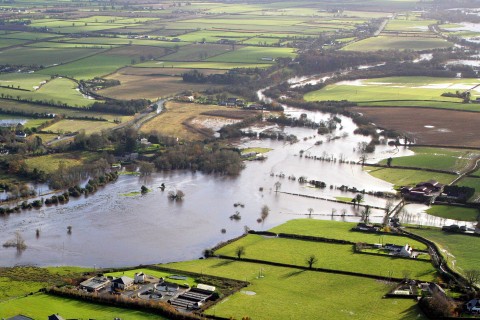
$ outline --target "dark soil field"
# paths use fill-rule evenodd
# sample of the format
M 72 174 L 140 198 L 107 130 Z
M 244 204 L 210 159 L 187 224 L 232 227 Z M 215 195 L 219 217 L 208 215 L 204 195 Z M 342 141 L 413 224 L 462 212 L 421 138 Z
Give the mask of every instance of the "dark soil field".
M 393 108 L 357 107 L 352 109 L 363 114 L 379 127 L 391 129 L 406 133 L 415 138 L 417 144 L 455 146 L 480 147 L 480 113 L 430 109 L 426 108 Z

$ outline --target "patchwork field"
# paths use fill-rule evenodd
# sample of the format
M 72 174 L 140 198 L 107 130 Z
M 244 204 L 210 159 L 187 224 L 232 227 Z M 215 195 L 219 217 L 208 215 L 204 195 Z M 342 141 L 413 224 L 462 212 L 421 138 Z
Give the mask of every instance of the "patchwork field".
M 417 307 L 415 301 L 408 299 L 382 299 L 383 295 L 391 288 L 389 284 L 369 279 L 285 268 L 244 262 L 218 259 L 199 260 L 168 264 L 165 266 L 177 269 L 249 281 L 251 285 L 206 311 L 209 314 L 240 319 L 246 316 L 250 316 L 260 320 L 275 319 L 311 319 L 316 318 L 321 314 L 323 318 L 336 319 L 352 319 L 352 316 L 368 319 L 398 319 L 400 314 L 403 319 L 425 319 Z M 278 304 L 296 306 L 293 308 L 279 308 Z M 361 299 L 357 292 L 362 292 Z
M 359 107 L 352 109 L 363 114 L 374 123 L 381 128 L 387 128 L 407 133 L 410 136 L 414 137 L 417 144 L 423 144 L 445 146 L 459 146 L 472 147 L 477 148 L 480 144 L 480 126 L 478 126 L 480 119 L 480 113 L 476 112 L 454 112 L 446 110 L 425 109 L 415 108 L 415 117 L 412 117 L 412 108 L 375 108 Z
M 343 81 L 327 86 L 323 89 L 307 93 L 304 97 L 306 101 L 333 100 L 347 100 L 356 102 L 361 106 L 402 106 L 442 108 L 446 108 L 458 110 L 479 111 L 480 106 L 476 104 L 468 104 L 462 103 L 462 99 L 447 97 L 443 97 L 442 94 L 448 92 L 455 93 L 457 90 L 464 91 L 472 88 L 472 96 L 479 95 L 480 92 L 473 88 L 480 83 L 477 79 L 456 79 L 424 77 L 387 77 L 385 78 L 363 79 L 351 81 Z
M 102 121 L 96 121 L 78 120 L 64 119 L 44 128 L 43 130 L 49 132 L 59 133 L 63 134 L 64 133 L 69 133 L 78 132 L 83 129 L 87 135 L 96 132 L 100 132 L 103 130 L 112 128 L 118 125 L 112 122 Z
M 29 169 L 32 170 L 36 168 L 45 172 L 48 174 L 58 170 L 60 164 L 64 165 L 66 168 L 80 165 L 98 158 L 98 155 L 84 152 L 85 153 L 61 153 L 42 156 L 28 158 L 25 161 Z

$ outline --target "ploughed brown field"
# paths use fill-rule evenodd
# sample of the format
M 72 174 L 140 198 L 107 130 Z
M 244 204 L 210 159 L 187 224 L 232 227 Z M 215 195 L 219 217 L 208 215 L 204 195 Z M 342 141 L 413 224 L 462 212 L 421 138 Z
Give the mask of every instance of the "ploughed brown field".
M 363 114 L 379 127 L 390 129 L 406 133 L 415 138 L 417 144 L 456 146 L 480 147 L 480 113 L 421 108 L 397 108 L 355 107 L 354 110 Z

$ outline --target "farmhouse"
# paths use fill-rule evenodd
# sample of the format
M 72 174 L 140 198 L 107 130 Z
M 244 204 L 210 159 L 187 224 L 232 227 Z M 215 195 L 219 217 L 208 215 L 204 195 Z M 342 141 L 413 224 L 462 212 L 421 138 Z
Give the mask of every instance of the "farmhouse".
M 146 276 L 145 275 L 143 272 L 138 272 L 140 273 L 135 273 L 134 278 L 134 283 L 144 283 L 145 281 Z
M 400 191 L 403 197 L 408 200 L 414 201 L 427 202 L 425 201 L 433 202 L 435 198 L 441 194 L 443 190 L 444 186 L 437 181 L 433 180 L 428 180 L 430 181 L 418 183 L 415 187 L 402 187 Z
M 121 276 L 123 277 L 117 278 L 111 281 L 113 290 L 117 289 L 121 290 L 125 290 L 131 287 L 134 283 L 134 279 L 125 276 Z
M 478 299 L 473 299 L 469 301 L 465 306 L 468 311 L 474 313 L 480 313 L 480 300 Z
M 98 276 L 91 278 L 80 283 L 80 288 L 88 291 L 89 292 L 96 292 L 104 288 L 109 285 L 110 281 L 110 280 L 103 276 Z
M 411 257 L 413 248 L 407 244 L 404 246 L 397 245 L 391 244 L 387 244 L 384 246 L 385 250 L 391 251 L 390 252 L 390 254 L 405 257 Z

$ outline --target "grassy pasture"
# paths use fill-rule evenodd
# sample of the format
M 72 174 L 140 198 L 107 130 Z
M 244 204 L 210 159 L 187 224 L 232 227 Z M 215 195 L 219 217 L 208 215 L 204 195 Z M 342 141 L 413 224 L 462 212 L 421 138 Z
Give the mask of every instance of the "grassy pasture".
M 304 241 L 279 238 L 266 238 L 256 235 L 249 235 L 216 251 L 217 254 L 236 257 L 235 251 L 237 247 L 242 246 L 245 248 L 245 258 L 257 259 L 302 266 L 306 266 L 305 259 L 313 254 L 318 258 L 318 262 L 315 267 L 377 275 L 388 277 L 390 273 L 392 277 L 402 278 L 402 271 L 407 270 L 412 271 L 411 278 L 427 281 L 432 281 L 435 277 L 436 272 L 434 268 L 430 263 L 426 263 L 422 261 L 397 258 L 385 256 L 377 256 L 355 253 L 353 251 L 353 245 L 346 245 Z
M 188 43 L 182 42 L 174 42 L 164 41 L 152 39 L 131 39 L 119 37 L 112 38 L 102 37 L 97 38 L 95 37 L 87 38 L 74 38 L 66 39 L 66 42 L 70 42 L 82 44 L 89 44 L 112 45 L 127 45 L 148 46 L 152 46 L 170 48 L 172 47 L 185 45 Z
M 360 51 L 364 52 L 382 50 L 403 50 L 407 49 L 418 50 L 426 50 L 452 47 L 454 44 L 440 38 L 406 37 L 384 36 L 382 35 L 377 37 L 372 37 L 349 44 L 341 49 L 343 50 L 352 51 Z
M 6 317 L 11 317 L 20 314 L 31 317 L 35 319 L 47 319 L 49 315 L 55 314 L 59 314 L 66 319 L 73 318 L 81 318 L 112 319 L 120 317 L 123 319 L 165 319 L 158 315 L 134 310 L 118 308 L 90 303 L 72 299 L 64 298 L 39 293 L 31 296 L 11 300 L 0 303 L 0 313 Z
M 244 40 L 255 35 L 255 33 L 239 32 L 228 31 L 220 30 L 199 30 L 201 31 L 196 31 L 181 35 L 177 37 L 183 41 L 192 42 L 203 42 L 204 39 L 207 42 L 215 42 L 221 39 L 227 39 L 231 40 L 240 41 Z
M 265 61 L 261 58 L 270 58 L 274 59 L 280 57 L 289 57 L 294 58 L 296 55 L 295 50 L 291 48 L 262 47 L 243 47 L 239 49 L 234 51 L 233 51 L 207 59 L 207 61 L 214 62 L 226 62 L 249 63 L 273 63 L 273 61 Z
M 249 281 L 250 285 L 242 291 L 236 293 L 207 311 L 207 313 L 225 317 L 240 319 L 245 316 L 251 316 L 258 320 L 275 319 L 314 319 L 320 317 L 326 319 L 352 319 L 353 315 L 357 319 L 398 319 L 401 314 L 403 319 L 425 319 L 416 307 L 416 303 L 409 299 L 383 299 L 382 297 L 389 289 L 389 285 L 384 283 L 368 279 L 331 274 L 298 270 L 237 261 L 230 261 L 219 259 L 206 259 L 169 264 L 165 266 L 176 269 Z M 278 308 L 279 305 L 292 306 L 288 308 Z M 258 278 L 260 270 L 265 277 Z M 361 297 L 357 292 L 362 292 Z
M 454 269 L 461 272 L 462 270 L 477 269 L 480 264 L 480 253 L 476 250 L 472 250 L 472 248 L 477 248 L 480 244 L 480 237 L 466 236 L 461 234 L 445 233 L 439 228 L 418 229 L 408 228 L 408 231 L 429 239 L 435 242 L 440 248 L 449 252 L 449 264 L 452 265 L 452 260 L 455 260 Z
M 4 48 L 8 47 L 22 44 L 26 42 L 26 40 L 12 39 L 4 39 L 0 38 L 0 48 Z
M 461 221 L 477 221 L 477 217 L 479 213 L 478 209 L 473 208 L 459 207 L 436 205 L 429 208 L 426 212 L 431 215 L 443 218 Z
M 37 42 L 26 45 L 24 46 L 27 47 L 50 48 L 72 48 L 103 49 L 109 49 L 113 46 L 111 45 L 87 44 L 75 43 L 61 42 L 47 41 L 43 41 L 45 42 Z
M 21 39 L 19 40 L 37 40 L 51 38 L 58 38 L 59 36 L 47 33 L 27 32 L 12 32 L 6 34 L 0 35 L 0 38 Z
M 20 97 L 22 99 L 29 99 L 47 101 L 51 100 L 55 102 L 65 103 L 72 106 L 87 107 L 91 105 L 94 100 L 84 98 L 80 92 L 76 90 L 77 86 L 77 83 L 69 79 L 63 78 L 57 78 L 50 81 L 35 91 L 24 91 L 6 88 L 0 88 L 0 94 L 10 95 L 14 98 Z
M 81 80 L 89 79 L 111 73 L 120 68 L 131 64 L 132 59 L 126 56 L 107 54 L 99 54 L 62 65 L 45 69 L 40 72 L 43 74 L 51 74 L 49 75 L 57 74 L 75 78 Z M 85 68 L 85 66 L 90 66 L 89 68 Z
M 471 104 L 463 104 L 460 98 L 441 97 L 441 94 L 447 92 L 463 91 L 472 88 L 480 82 L 476 79 L 458 79 L 423 77 L 384 77 L 386 78 L 363 79 L 352 81 L 344 81 L 329 85 L 322 89 L 307 93 L 303 98 L 308 101 L 329 100 L 345 100 L 353 101 L 365 106 L 373 105 L 390 106 L 430 106 L 440 108 L 453 108 L 461 110 L 479 109 Z
M 96 132 L 100 132 L 103 130 L 112 128 L 116 126 L 116 124 L 111 122 L 99 121 L 76 120 L 64 119 L 53 124 L 43 129 L 45 131 L 50 131 L 60 133 L 76 132 L 84 129 L 86 134 L 90 134 Z
M 414 31 L 428 31 L 428 26 L 436 23 L 438 21 L 432 20 L 412 19 L 408 20 L 402 19 L 392 19 L 394 20 L 389 20 L 385 28 L 386 31 L 403 31 L 407 32 Z
M 62 161 L 66 168 L 71 167 L 77 166 L 94 160 L 98 158 L 98 155 L 94 153 L 80 152 L 74 153 L 64 153 L 45 155 L 36 157 L 32 157 L 25 160 L 26 164 L 31 171 L 35 168 L 45 171 L 47 173 L 51 173 L 57 170 Z
M 46 66 L 50 66 L 65 63 L 99 53 L 102 51 L 98 49 L 78 48 L 46 48 L 16 47 L 11 49 L 0 52 L 0 60 L 5 64 L 41 65 Z
M 206 58 L 214 56 L 228 52 L 232 50 L 231 45 L 211 44 L 193 44 L 180 47 L 178 51 L 162 57 L 163 60 L 168 61 L 200 61 Z
M 0 75 L 0 86 L 13 86 L 13 88 L 19 88 L 28 90 L 33 91 L 35 87 L 39 86 L 42 81 L 50 80 L 51 77 L 37 73 L 6 73 Z
M 425 250 L 426 246 L 423 244 L 407 237 L 380 235 L 351 231 L 351 228 L 357 225 L 357 223 L 344 222 L 310 219 L 298 219 L 294 220 L 291 220 L 270 230 L 271 232 L 280 233 L 295 234 L 313 236 L 356 242 L 363 242 L 371 244 L 378 243 L 391 243 L 401 245 L 410 244 L 413 248 Z
M 418 167 L 432 169 L 445 170 L 457 172 L 465 168 L 475 157 L 480 156 L 480 151 L 455 149 L 436 148 L 416 147 L 412 147 L 411 150 L 415 152 L 415 155 L 395 158 L 392 161 L 392 165 L 397 166 Z M 378 163 L 386 165 L 387 164 L 387 160 L 383 160 Z
M 430 172 L 415 170 L 402 169 L 386 168 L 367 168 L 367 172 L 371 175 L 382 180 L 389 182 L 395 185 L 394 187 L 397 188 L 403 186 L 411 185 L 415 185 L 420 182 L 429 180 L 433 179 L 439 181 L 440 183 L 447 184 L 455 179 L 456 175 L 452 175 L 440 173 Z M 464 184 L 462 179 L 462 186 Z

